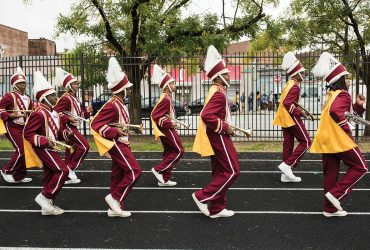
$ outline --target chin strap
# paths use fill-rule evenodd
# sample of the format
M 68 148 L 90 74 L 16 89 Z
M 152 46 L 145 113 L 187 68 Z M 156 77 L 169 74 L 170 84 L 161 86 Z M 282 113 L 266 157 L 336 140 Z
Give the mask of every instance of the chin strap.
M 219 75 L 220 77 L 226 85 L 228 87 L 230 87 L 230 84 L 225 80 L 221 74 Z
M 72 88 L 70 85 L 70 83 L 67 88 L 72 91 L 73 94 L 77 94 L 76 93 Z

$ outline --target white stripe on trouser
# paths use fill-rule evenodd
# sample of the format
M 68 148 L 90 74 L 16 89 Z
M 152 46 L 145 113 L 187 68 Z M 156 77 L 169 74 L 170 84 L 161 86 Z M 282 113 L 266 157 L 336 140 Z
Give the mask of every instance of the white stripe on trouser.
M 6 122 L 5 125 L 6 125 L 6 129 L 8 132 L 8 134 L 13 143 L 17 149 L 18 155 L 18 156 L 11 169 L 7 171 L 12 171 L 16 165 L 20 157 L 21 156 L 19 147 L 18 147 L 13 138 L 11 135 L 10 131 L 9 133 L 8 122 Z
M 87 149 L 84 145 L 79 139 L 76 135 L 75 133 L 74 136 L 79 142 L 83 147 L 84 149 L 84 153 L 80 158 L 74 170 L 76 170 L 79 166 L 84 155 L 86 155 L 87 151 Z
M 45 148 L 44 150 L 47 154 L 58 169 L 59 170 L 61 171 L 61 174 L 58 180 L 57 184 L 55 188 L 52 192 L 51 194 L 54 194 L 56 191 L 62 178 L 64 174 L 62 170 L 60 169 L 58 165 L 50 154 Z
M 367 169 L 366 165 L 363 161 L 359 154 L 358 153 L 355 149 L 356 148 L 351 149 L 356 153 L 357 156 L 360 160 L 364 169 L 366 170 L 363 175 L 358 178 L 355 182 L 346 189 L 343 195 L 338 198 L 338 200 L 339 200 L 345 196 L 350 188 L 354 185 L 366 174 L 368 169 Z
M 169 164 L 167 167 L 159 171 L 160 172 L 161 172 L 169 168 L 173 163 L 174 162 L 176 161 L 181 154 L 181 150 L 177 143 L 175 138 L 171 130 L 168 131 L 171 133 L 171 134 L 175 144 L 179 152 L 176 158 L 170 163 Z
M 306 153 L 306 152 L 309 148 L 308 144 L 308 140 L 306 136 L 306 135 L 298 122 L 294 116 L 293 117 L 293 118 L 300 129 L 306 140 L 306 150 L 303 151 L 296 159 L 292 165 L 293 166 L 295 165 L 297 161 L 302 155 Z
M 223 140 L 222 135 L 220 135 L 220 136 L 224 150 L 226 154 L 228 161 L 230 165 L 230 167 L 232 171 L 232 173 L 230 177 L 224 184 L 220 189 L 211 196 L 200 201 L 201 202 L 207 201 L 207 200 L 211 199 L 220 192 L 233 177 L 235 174 L 235 170 L 234 172 L 233 166 L 231 162 L 230 158 L 228 154 Z
M 121 151 L 116 143 L 116 142 L 114 139 L 115 145 L 116 147 L 122 157 L 128 166 L 132 173 L 132 177 L 133 179 L 131 183 L 127 186 L 122 195 L 120 199 L 121 202 L 123 198 L 128 189 L 135 181 L 135 175 L 133 170 L 128 162 Z

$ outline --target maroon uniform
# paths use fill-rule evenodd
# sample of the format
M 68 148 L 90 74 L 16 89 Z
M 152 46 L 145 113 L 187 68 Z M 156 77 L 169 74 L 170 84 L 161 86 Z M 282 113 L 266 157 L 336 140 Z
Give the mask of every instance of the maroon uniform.
M 324 193 L 329 192 L 340 201 L 350 193 L 354 186 L 367 172 L 368 166 L 359 148 L 356 147 L 348 151 L 331 154 L 323 154 L 323 159 L 324 189 Z M 352 138 L 351 131 L 345 116 L 345 112 L 350 112 L 351 102 L 351 98 L 348 92 L 342 91 L 333 102 L 330 108 L 330 115 L 335 122 Z M 330 213 L 336 212 L 337 210 L 325 197 L 324 202 L 324 211 Z M 349 167 L 344 176 L 339 180 L 338 180 L 340 168 L 340 160 Z
M 70 145 L 75 145 L 75 149 L 73 153 L 70 153 L 70 150 L 66 150 L 65 158 L 65 162 L 71 170 L 76 170 L 82 163 L 85 157 L 88 152 L 90 147 L 87 141 L 78 130 L 77 127 L 78 124 L 72 124 L 69 120 L 69 116 L 63 113 L 63 111 L 67 111 L 74 115 L 84 118 L 89 119 L 90 115 L 86 110 L 86 108 L 82 106 L 80 102 L 76 96 L 69 92 L 65 92 L 62 96 L 58 101 L 57 105 L 53 108 L 62 116 L 62 121 L 66 124 L 66 128 L 73 132 L 73 138 L 70 139 Z
M 367 110 L 364 107 L 356 102 L 356 103 L 353 104 L 353 112 L 357 115 L 362 117 L 364 113 Z
M 175 164 L 180 160 L 184 153 L 184 149 L 180 138 L 176 130 L 173 126 L 172 122 L 167 116 L 175 117 L 174 110 L 171 97 L 169 94 L 164 94 L 164 96 L 160 102 L 156 106 L 152 111 L 151 116 L 154 122 L 158 125 L 158 129 L 165 135 L 160 137 L 164 150 L 162 160 L 160 164 L 154 167 L 155 171 L 163 175 L 163 178 L 166 183 L 170 179 L 172 170 Z
M 229 135 L 226 135 L 226 131 L 228 126 L 226 119 L 230 117 L 230 112 L 225 87 L 218 85 L 218 90 L 211 98 L 201 112 L 201 117 L 206 126 L 206 132 L 215 155 L 211 155 L 212 180 L 208 185 L 202 189 L 195 192 L 195 195 L 198 200 L 203 203 L 208 203 L 208 209 L 211 216 L 220 213 L 226 206 L 227 201 L 226 196 L 227 189 L 234 183 L 239 174 L 240 170 L 237 153 Z
M 58 140 L 58 138 L 68 141 L 67 134 L 67 130 L 65 129 L 57 112 L 49 108 L 43 104 L 39 104 L 38 108 L 32 113 L 27 122 L 24 129 L 24 138 L 31 143 L 37 155 L 42 162 L 44 169 L 44 173 L 42 194 L 49 199 L 54 199 L 63 186 L 69 171 L 67 166 L 54 149 L 49 148 L 48 139 L 49 138 L 53 140 Z
M 32 109 L 33 105 L 31 100 L 29 96 L 23 95 L 18 91 L 14 91 L 6 94 L 1 98 L 0 103 L 0 117 L 3 121 L 7 131 L 6 136 L 12 144 L 15 150 L 15 152 L 12 156 L 10 161 L 7 164 L 2 170 L 4 174 L 12 175 L 16 182 L 20 181 L 26 177 L 27 173 L 25 163 L 24 151 L 23 140 L 23 130 L 26 118 L 22 117 L 14 119 L 13 120 L 9 118 L 10 113 L 14 113 L 6 110 L 28 110 Z M 22 114 L 18 112 L 14 112 L 17 114 Z
M 138 163 L 134 157 L 131 151 L 129 137 L 125 136 L 119 137 L 118 128 L 108 124 L 112 122 L 123 124 L 129 124 L 129 113 L 127 108 L 122 100 L 116 96 L 114 96 L 106 103 L 93 119 L 91 123 L 92 129 L 97 132 L 103 137 L 114 142 L 114 146 L 108 152 L 112 159 L 112 167 L 110 188 L 110 192 L 113 198 L 121 203 L 122 208 L 124 205 L 124 201 L 127 196 L 141 175 L 142 171 Z
M 307 150 L 308 150 L 312 143 L 301 117 L 302 114 L 300 109 L 294 104 L 294 101 L 298 103 L 300 95 L 300 88 L 298 83 L 291 88 L 286 96 L 283 101 L 283 105 L 290 114 L 292 118 L 295 123 L 295 125 L 286 128 L 282 128 L 284 140 L 283 145 L 283 153 L 282 158 L 283 162 L 292 167 L 295 168 Z M 294 137 L 298 140 L 299 144 L 294 151 Z

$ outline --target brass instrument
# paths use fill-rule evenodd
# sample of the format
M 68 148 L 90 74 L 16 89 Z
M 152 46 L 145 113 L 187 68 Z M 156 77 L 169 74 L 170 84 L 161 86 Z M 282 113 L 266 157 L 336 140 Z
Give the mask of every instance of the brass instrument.
M 346 111 L 345 116 L 347 119 L 352 121 L 357 124 L 361 124 L 366 126 L 370 126 L 370 121 L 366 120 L 359 116 L 352 113 L 347 112 Z
M 29 113 L 29 114 L 35 111 L 33 110 L 6 110 L 7 112 L 20 113 L 21 113 L 20 117 L 27 117 L 27 113 Z
M 305 112 L 301 113 L 308 119 L 310 119 L 312 121 L 316 120 L 318 118 L 311 113 L 305 108 L 297 102 L 294 102 L 294 104 L 298 107 L 303 111 Z
M 253 130 L 251 129 L 243 129 L 230 124 L 229 125 L 232 129 L 240 132 L 244 134 L 243 135 L 247 136 L 247 138 L 251 137 L 252 135 Z
M 128 133 L 133 132 L 133 133 L 135 132 L 129 129 L 136 129 L 140 131 L 141 132 L 142 132 L 144 128 L 143 129 L 143 124 L 138 125 L 130 124 L 118 123 L 114 122 L 110 122 L 109 124 L 108 122 L 108 125 L 123 129 L 124 130 L 130 132 Z
M 175 118 L 170 116 L 167 114 L 166 113 L 166 117 L 169 119 L 173 122 L 183 126 L 187 129 L 189 129 L 191 124 L 187 124 Z
M 71 113 L 72 112 L 67 111 L 63 111 L 63 113 L 75 119 L 83 121 L 87 123 L 90 123 L 90 120 L 84 118 Z
M 73 153 L 74 149 L 74 147 L 56 140 L 50 138 L 50 137 L 46 138 L 51 142 L 55 144 L 54 149 L 58 150 L 59 151 L 64 151 L 62 147 L 63 147 L 70 150 L 71 153 Z

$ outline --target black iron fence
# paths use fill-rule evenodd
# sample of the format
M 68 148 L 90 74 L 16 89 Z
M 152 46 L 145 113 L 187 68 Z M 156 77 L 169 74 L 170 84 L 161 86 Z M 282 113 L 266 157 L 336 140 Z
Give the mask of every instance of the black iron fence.
M 287 80 L 286 72 L 282 70 L 280 66 L 283 54 L 273 53 L 256 53 L 252 54 L 237 54 L 224 56 L 230 71 L 231 83 L 228 89 L 229 105 L 232 112 L 231 121 L 235 126 L 245 129 L 253 129 L 253 136 L 251 140 L 282 140 L 281 128 L 272 126 L 272 121 L 278 105 L 281 91 Z M 155 62 L 161 64 L 176 81 L 177 91 L 173 98 L 178 120 L 191 125 L 189 129 L 179 127 L 179 133 L 184 136 L 195 136 L 198 120 L 198 115 L 202 108 L 210 86 L 211 82 L 201 69 L 202 57 L 183 57 L 179 58 L 165 57 L 152 58 L 148 57 L 119 58 L 130 79 L 134 84 L 134 92 L 137 98 L 134 103 L 128 99 L 129 108 L 134 107 L 140 107 L 139 111 L 144 127 L 144 134 L 151 135 L 152 129 L 149 117 L 150 113 L 161 93 L 159 87 L 151 83 L 151 70 Z M 101 55 L 88 56 L 84 55 L 66 54 L 55 56 L 24 56 L 0 58 L 0 96 L 11 90 L 10 78 L 18 66 L 22 67 L 28 80 L 28 92 L 33 98 L 33 71 L 40 70 L 50 82 L 54 83 L 55 67 L 61 67 L 79 78 L 81 82 L 79 95 L 85 106 L 92 105 L 94 114 L 111 97 L 111 93 L 106 86 L 105 73 L 107 68 L 109 56 Z M 325 82 L 314 77 L 310 72 L 313 66 L 318 59 L 320 53 L 306 53 L 297 55 L 306 69 L 305 81 L 301 82 L 301 104 L 313 114 L 320 114 L 326 93 Z M 354 102 L 357 94 L 361 93 L 366 96 L 367 89 L 360 70 L 365 66 L 369 67 L 369 62 L 362 62 L 359 54 L 337 57 L 352 73 L 352 83 L 350 90 Z M 318 125 L 318 121 L 307 121 L 304 122 L 311 136 L 313 137 Z M 364 132 L 364 127 L 357 125 L 355 133 L 356 137 L 361 136 Z M 86 134 L 90 133 L 88 125 L 83 124 L 80 129 Z M 241 137 L 236 140 L 247 140 Z M 57 89 L 60 93 L 65 90 Z

